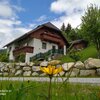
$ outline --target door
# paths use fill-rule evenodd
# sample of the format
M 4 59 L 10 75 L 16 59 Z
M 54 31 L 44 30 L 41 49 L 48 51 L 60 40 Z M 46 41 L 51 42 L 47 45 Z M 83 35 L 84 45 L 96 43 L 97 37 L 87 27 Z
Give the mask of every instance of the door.
M 52 53 L 55 53 L 56 49 L 56 46 L 53 45 L 52 48 Z

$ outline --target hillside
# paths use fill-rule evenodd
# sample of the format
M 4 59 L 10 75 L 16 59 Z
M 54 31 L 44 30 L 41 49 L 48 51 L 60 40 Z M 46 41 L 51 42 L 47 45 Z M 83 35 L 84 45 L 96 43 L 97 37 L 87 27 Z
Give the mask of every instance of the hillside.
M 86 48 L 81 51 L 79 51 L 76 53 L 79 57 L 81 61 L 85 61 L 87 59 L 91 57 L 93 58 L 97 58 L 97 52 L 95 47 L 94 46 L 90 46 Z M 69 62 L 74 61 L 70 56 L 68 53 L 67 56 L 63 56 L 58 59 L 61 60 L 63 62 Z

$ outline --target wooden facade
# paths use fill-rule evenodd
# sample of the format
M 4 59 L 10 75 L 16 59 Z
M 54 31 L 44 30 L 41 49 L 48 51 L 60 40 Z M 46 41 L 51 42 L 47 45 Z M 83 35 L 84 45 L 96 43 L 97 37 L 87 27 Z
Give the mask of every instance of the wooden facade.
M 35 32 L 34 32 L 29 36 L 35 38 L 43 40 L 41 41 L 46 41 L 58 44 L 61 48 L 62 47 L 65 45 L 66 45 L 66 44 L 62 37 L 58 34 L 57 33 L 56 31 L 48 29 L 49 28 L 44 27 L 40 29 Z
M 23 54 L 28 53 L 33 53 L 33 51 L 34 47 L 29 46 L 25 46 L 23 47 L 17 48 L 13 50 L 14 57 L 15 56 L 16 56 L 22 53 L 25 53 Z

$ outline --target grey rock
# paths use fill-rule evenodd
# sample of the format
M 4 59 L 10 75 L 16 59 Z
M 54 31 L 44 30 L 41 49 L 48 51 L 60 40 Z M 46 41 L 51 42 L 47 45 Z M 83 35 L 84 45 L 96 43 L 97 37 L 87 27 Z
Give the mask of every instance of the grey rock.
M 24 63 L 19 63 L 20 66 L 24 66 L 24 67 L 28 64 Z
M 8 76 L 9 75 L 6 71 L 5 73 L 4 71 L 3 76 Z
M 14 69 L 13 67 L 11 70 L 10 68 L 10 73 L 14 74 L 16 71 L 15 67 Z
M 35 71 L 40 71 L 40 67 L 38 66 L 33 66 L 32 69 L 32 71 L 37 72 Z
M 23 67 L 23 70 L 26 71 L 28 71 L 32 69 L 29 67 Z
M 85 69 L 84 63 L 80 62 L 82 61 L 77 61 L 75 65 L 73 66 L 79 69 Z
M 14 67 L 13 65 L 9 64 L 8 68 L 10 68 L 10 69 Z
M 40 75 L 36 72 L 34 72 L 33 71 L 32 76 L 38 76 Z
M 22 74 L 22 70 L 17 70 L 17 73 L 16 71 L 15 76 L 18 76 Z
M 4 67 L 1 67 L 0 70 L 2 72 L 4 72 Z
M 35 63 L 31 62 L 30 61 L 29 66 L 31 66 L 31 67 L 35 65 Z
M 23 76 L 31 76 L 31 71 L 25 71 L 23 74 Z
M 22 67 L 18 65 L 17 64 L 15 68 L 18 70 Z
M 70 73 L 68 72 L 66 72 L 65 76 L 68 77 Z
M 90 58 L 88 59 L 84 62 L 86 69 L 99 68 L 100 68 L 100 59 Z
M 95 70 L 97 71 L 97 74 L 99 77 L 100 75 L 100 68 Z
M 52 60 L 48 62 L 48 64 L 53 65 L 61 64 L 61 61 L 59 60 Z
M 78 76 L 80 71 L 79 69 L 75 68 L 73 68 L 73 69 L 70 76 L 75 77 L 73 76 Z
M 61 76 L 63 76 L 65 72 L 63 71 L 58 74 Z
M 9 68 L 8 67 L 4 67 L 3 71 L 6 72 L 10 71 L 9 70 Z
M 5 63 L 1 62 L 0 63 L 0 68 L 5 66 Z
M 41 76 L 46 76 L 46 73 L 42 73 L 42 74 L 39 75 Z
M 21 64 L 19 63 L 15 63 L 16 66 L 19 66 Z
M 74 63 L 75 62 L 71 62 L 67 63 L 64 63 L 62 66 L 65 71 L 68 71 L 73 67 Z
M 11 69 L 12 67 L 13 69 L 15 67 L 15 63 L 7 63 L 6 66 Z
M 48 61 L 44 61 L 40 63 L 40 66 L 48 66 Z
M 95 76 L 96 74 L 96 70 L 92 69 L 93 70 L 80 70 L 80 76 Z

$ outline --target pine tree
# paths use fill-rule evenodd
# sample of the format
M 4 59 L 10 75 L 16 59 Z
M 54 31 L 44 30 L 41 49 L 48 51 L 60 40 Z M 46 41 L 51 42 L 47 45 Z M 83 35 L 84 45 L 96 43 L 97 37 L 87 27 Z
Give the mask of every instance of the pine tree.
M 65 32 L 67 35 L 68 36 L 72 29 L 71 24 L 68 23 L 67 28 L 66 26 Z
M 61 31 L 63 31 L 64 33 L 65 29 L 65 24 L 63 23 L 61 27 Z

